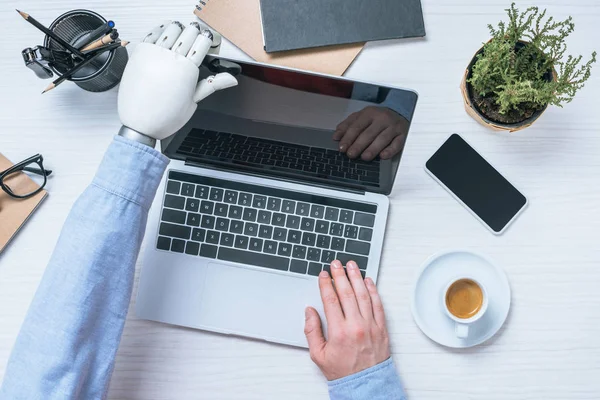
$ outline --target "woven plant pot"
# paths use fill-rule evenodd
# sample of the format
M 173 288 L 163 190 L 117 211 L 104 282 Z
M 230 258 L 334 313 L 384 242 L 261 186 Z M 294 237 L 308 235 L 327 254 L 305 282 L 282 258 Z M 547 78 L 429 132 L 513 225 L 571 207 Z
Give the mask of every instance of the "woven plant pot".
M 472 76 L 472 66 L 476 63 L 478 55 L 482 53 L 484 48 L 482 46 L 475 54 L 467 67 L 460 85 L 466 111 L 471 117 L 481 124 L 496 131 L 504 131 L 515 132 L 526 128 L 530 126 L 543 114 L 547 107 L 546 105 L 543 109 L 535 111 L 531 117 L 523 121 L 515 123 L 504 123 L 492 120 L 481 111 L 473 101 L 473 88 L 467 81 Z M 553 70 L 551 74 L 549 71 L 546 78 L 549 80 L 556 79 L 556 74 Z

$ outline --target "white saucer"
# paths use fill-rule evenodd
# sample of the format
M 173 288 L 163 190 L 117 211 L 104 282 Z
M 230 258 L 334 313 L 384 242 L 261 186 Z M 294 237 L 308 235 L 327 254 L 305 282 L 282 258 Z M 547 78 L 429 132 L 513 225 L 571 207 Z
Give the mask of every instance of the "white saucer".
M 507 318 L 511 301 L 511 292 L 507 277 L 503 269 L 495 265 L 482 255 L 464 250 L 454 250 L 436 254 L 428 259 L 418 271 L 413 288 L 411 309 L 415 321 L 424 334 L 434 341 L 445 346 L 455 348 L 465 348 L 478 345 L 489 339 L 497 333 Z M 480 320 L 472 324 L 468 339 L 458 339 L 454 332 L 455 324 L 444 312 L 442 299 L 444 288 L 452 280 L 460 277 L 466 275 L 476 279 L 484 285 L 489 297 L 489 306 L 487 311 Z

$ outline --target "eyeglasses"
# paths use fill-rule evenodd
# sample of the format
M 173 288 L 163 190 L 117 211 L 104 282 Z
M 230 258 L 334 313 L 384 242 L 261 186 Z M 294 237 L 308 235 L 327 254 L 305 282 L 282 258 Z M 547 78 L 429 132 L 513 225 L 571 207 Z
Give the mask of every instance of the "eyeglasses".
M 10 168 L 4 171 L 0 172 L 0 188 L 12 197 L 19 199 L 24 199 L 33 196 L 41 191 L 47 183 L 47 177 L 53 172 L 50 170 L 46 170 L 43 165 L 43 159 L 42 155 L 38 154 L 29 158 L 14 165 Z M 22 172 L 28 175 L 31 180 L 18 179 Z

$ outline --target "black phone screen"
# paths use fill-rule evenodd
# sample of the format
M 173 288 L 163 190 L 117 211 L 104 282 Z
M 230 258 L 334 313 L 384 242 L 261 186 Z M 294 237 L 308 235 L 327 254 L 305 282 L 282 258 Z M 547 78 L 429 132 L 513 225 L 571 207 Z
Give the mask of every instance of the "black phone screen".
M 426 163 L 426 168 L 444 185 L 495 232 L 501 232 L 504 228 L 525 205 L 528 200 L 507 180 L 483 158 L 465 141 L 457 134 L 453 134 L 447 140 Z

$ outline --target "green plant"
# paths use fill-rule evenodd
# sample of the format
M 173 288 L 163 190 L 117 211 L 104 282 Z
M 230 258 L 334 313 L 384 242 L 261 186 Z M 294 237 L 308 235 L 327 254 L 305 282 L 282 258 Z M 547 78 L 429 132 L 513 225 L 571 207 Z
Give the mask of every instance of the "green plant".
M 552 17 L 546 18 L 546 10 L 540 12 L 538 7 L 531 7 L 521 14 L 513 2 L 508 10 L 509 24 L 501 21 L 496 28 L 488 24 L 492 39 L 484 47 L 473 66 L 471 78 L 468 80 L 475 92 L 486 98 L 491 98 L 497 106 L 499 114 L 505 114 L 512 110 L 516 111 L 519 115 L 523 115 L 525 110 L 538 110 L 549 104 L 561 107 L 565 103 L 571 102 L 577 91 L 582 88 L 590 75 L 592 64 L 596 62 L 596 52 L 592 53 L 591 59 L 581 65 L 582 56 L 575 57 L 571 55 L 565 58 L 566 47 L 565 40 L 574 30 L 574 24 L 571 17 L 563 21 L 557 22 Z M 555 79 L 549 79 L 553 72 Z

